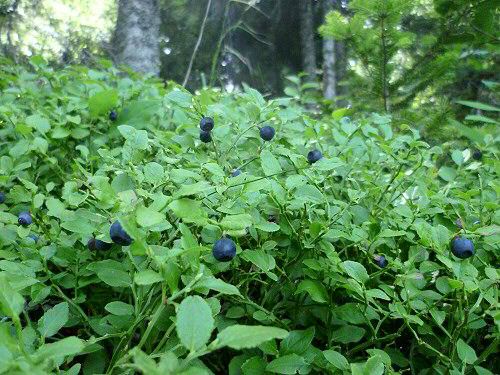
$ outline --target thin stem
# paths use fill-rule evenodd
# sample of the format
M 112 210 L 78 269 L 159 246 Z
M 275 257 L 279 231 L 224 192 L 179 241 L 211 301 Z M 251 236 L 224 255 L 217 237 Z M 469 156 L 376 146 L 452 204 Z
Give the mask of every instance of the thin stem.
M 201 42 L 206 22 L 211 4 L 211 0 L 208 0 L 208 1 L 203 21 L 201 26 L 199 35 L 189 63 L 187 71 L 183 82 L 182 86 L 184 89 L 186 85 L 190 75 L 192 67 L 196 54 Z

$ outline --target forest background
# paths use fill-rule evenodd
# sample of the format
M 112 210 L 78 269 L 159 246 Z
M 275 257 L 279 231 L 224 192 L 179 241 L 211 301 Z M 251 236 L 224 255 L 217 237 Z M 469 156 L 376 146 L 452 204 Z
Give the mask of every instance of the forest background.
M 424 139 L 441 143 L 446 140 L 446 128 L 452 120 L 463 120 L 471 110 L 455 101 L 473 101 L 496 104 L 492 90 L 499 77 L 499 0 L 493 0 L 351 0 L 296 1 L 280 0 L 165 0 L 123 1 L 19 0 L 1 0 L 0 5 L 0 47 L 3 55 L 19 64 L 28 64 L 30 56 L 42 55 L 54 68 L 76 63 L 94 67 L 101 58 L 110 59 L 118 65 L 125 65 L 138 72 L 160 75 L 163 79 L 180 83 L 190 90 L 210 86 L 219 86 L 226 90 L 238 89 L 244 83 L 262 92 L 269 98 L 285 94 L 299 98 L 311 109 L 314 103 L 324 105 L 331 109 L 348 107 L 354 110 L 380 111 L 393 114 L 394 121 L 408 123 L 422 130 Z M 471 125 L 496 123 L 477 117 L 469 117 Z M 484 115 L 477 107 L 475 115 Z

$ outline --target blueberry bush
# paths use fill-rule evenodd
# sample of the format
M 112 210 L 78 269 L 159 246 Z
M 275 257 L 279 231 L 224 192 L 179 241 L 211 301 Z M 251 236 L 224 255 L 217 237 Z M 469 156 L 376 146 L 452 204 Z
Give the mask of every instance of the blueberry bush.
M 342 374 L 365 375 L 400 374 L 497 374 L 500 367 L 500 271 L 500 185 L 499 134 L 486 134 L 450 151 L 422 141 L 418 131 L 405 124 L 393 130 L 389 115 L 361 114 L 346 117 L 346 109 L 318 114 L 307 111 L 295 97 L 267 99 L 250 87 L 230 95 L 211 88 L 191 93 L 172 82 L 130 74 L 125 78 L 106 60 L 100 70 L 77 66 L 54 72 L 40 57 L 32 57 L 30 71 L 2 60 L 0 110 L 0 335 L 0 374 L 234 374 Z M 470 251 L 453 247 L 455 238 L 464 239 Z M 482 158 L 473 154 L 480 147 Z

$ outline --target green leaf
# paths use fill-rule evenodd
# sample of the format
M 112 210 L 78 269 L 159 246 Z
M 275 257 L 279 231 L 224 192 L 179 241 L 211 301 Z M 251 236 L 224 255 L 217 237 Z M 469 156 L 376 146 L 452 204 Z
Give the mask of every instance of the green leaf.
M 35 353 L 36 361 L 43 361 L 48 360 L 52 358 L 61 358 L 66 356 L 75 355 L 83 351 L 85 347 L 84 341 L 77 338 L 78 337 L 71 336 L 60 340 L 55 343 L 45 344 L 38 349 Z
M 492 372 L 482 367 L 478 366 L 474 366 L 475 371 L 476 369 L 477 375 L 495 375 Z
M 20 314 L 23 309 L 24 305 L 24 300 L 21 294 L 20 294 L 13 289 L 7 279 L 6 273 L 0 273 L 0 311 L 5 315 L 12 318 L 16 317 Z
M 460 133 L 468 138 L 473 141 L 481 145 L 485 145 L 484 139 L 484 135 L 478 130 L 477 129 L 468 127 L 455 120 L 451 119 L 450 121 L 453 125 Z
M 454 181 L 456 177 L 456 170 L 452 168 L 448 167 L 441 167 L 438 172 L 439 177 L 448 182 Z
M 471 101 L 465 101 L 459 100 L 461 101 L 456 101 L 456 103 L 464 105 L 472 108 L 489 111 L 499 111 L 500 113 L 500 108 L 498 107 L 492 106 L 485 104 L 477 102 Z
M 50 130 L 50 125 L 49 121 L 45 118 L 39 115 L 35 114 L 35 115 L 28 116 L 26 119 L 26 124 L 27 124 L 37 130 L 41 133 L 44 134 Z
M 498 234 L 500 233 L 500 226 L 496 225 L 489 225 L 491 226 L 487 226 L 476 229 L 476 231 L 475 232 L 483 236 L 489 236 L 493 235 Z
M 204 299 L 198 296 L 188 296 L 180 304 L 177 313 L 176 329 L 180 342 L 191 352 L 198 350 L 205 346 L 209 339 L 214 326 L 214 319 L 213 319 L 210 307 Z
M 237 215 L 227 215 L 221 220 L 220 225 L 223 229 L 230 230 L 240 230 L 252 226 L 253 220 L 252 216 L 248 214 L 239 214 Z
M 386 237 L 394 237 L 406 235 L 406 232 L 404 231 L 396 231 L 389 229 L 384 229 L 379 235 L 379 237 L 385 238 Z
M 349 364 L 346 358 L 341 354 L 336 351 L 332 350 L 327 350 L 322 352 L 324 356 L 330 364 L 341 370 L 348 370 L 349 368 Z
M 295 374 L 298 372 L 301 374 L 305 374 L 309 373 L 310 369 L 310 365 L 302 356 L 295 354 L 290 354 L 275 359 L 267 365 L 266 370 L 272 372 L 280 374 Z
M 117 104 L 118 98 L 118 91 L 114 89 L 112 90 L 102 91 L 97 93 L 93 95 L 89 98 L 89 102 L 90 116 L 94 117 L 105 114 L 111 110 Z
M 301 281 L 297 287 L 295 294 L 298 294 L 303 292 L 307 292 L 314 301 L 320 303 L 328 303 L 328 294 L 326 288 L 319 280 L 306 279 Z
M 267 272 L 275 268 L 276 264 L 275 259 L 264 251 L 262 250 L 245 250 L 241 255 L 245 260 L 249 261 L 259 267 L 262 271 Z
M 64 221 L 61 223 L 61 227 L 71 232 L 81 234 L 87 236 L 91 235 L 94 231 L 95 229 L 95 225 L 84 219 L 80 218 L 73 218 L 75 219 L 71 219 L 68 221 Z
M 187 184 L 182 185 L 180 189 L 174 194 L 174 198 L 176 198 L 176 199 L 181 197 L 194 195 L 200 193 L 205 193 L 209 190 L 212 189 L 208 183 L 204 181 L 202 181 L 192 184 Z
M 295 194 L 295 198 L 300 199 L 314 203 L 319 203 L 323 204 L 325 200 L 325 198 L 319 189 L 312 185 L 307 184 L 296 189 Z
M 497 121 L 488 117 L 479 115 L 469 115 L 465 117 L 465 120 L 476 121 L 482 122 L 495 124 L 500 125 L 500 122 Z
M 136 219 L 137 223 L 142 227 L 150 227 L 160 223 L 166 220 L 165 215 L 156 211 L 151 209 L 144 206 L 140 206 L 137 210 L 136 215 Z
M 314 164 L 314 169 L 315 169 L 323 171 L 331 171 L 343 166 L 344 164 L 341 160 L 337 158 L 333 159 L 327 158 L 322 158 Z
M 121 316 L 125 316 L 134 315 L 134 308 L 132 305 L 119 301 L 114 301 L 109 303 L 104 307 L 106 311 L 110 312 L 111 314 Z
M 459 339 L 457 343 L 457 353 L 460 359 L 463 361 L 468 364 L 472 364 L 477 360 L 477 356 L 473 348 L 466 343 L 461 339 Z
M 461 151 L 459 150 L 454 150 L 452 153 L 452 160 L 458 165 L 462 165 L 464 161 L 463 155 Z
M 106 268 L 98 272 L 97 275 L 102 281 L 111 286 L 116 287 L 129 287 L 132 282 L 130 277 L 128 273 L 124 271 L 119 270 L 110 268 Z
M 369 279 L 368 273 L 363 265 L 357 262 L 351 261 L 344 261 L 343 264 L 348 275 L 357 281 L 363 284 Z
M 46 311 L 44 315 L 39 319 L 38 324 L 38 329 L 40 333 L 43 337 L 49 337 L 54 335 L 68 322 L 69 316 L 69 307 L 67 302 L 63 302 L 56 305 L 52 308 Z
M 206 169 L 212 174 L 216 176 L 222 177 L 226 176 L 226 174 L 223 170 L 218 164 L 214 163 L 208 163 L 203 165 L 203 168 Z
M 279 230 L 280 228 L 280 226 L 278 224 L 270 222 L 262 222 L 264 223 L 256 224 L 254 227 L 265 232 L 275 232 Z
M 313 326 L 305 330 L 297 330 L 289 332 L 288 336 L 282 341 L 280 347 L 280 351 L 281 355 L 294 354 L 303 355 L 311 346 L 312 341 L 315 335 L 315 327 Z
M 150 285 L 155 283 L 160 282 L 163 280 L 162 276 L 156 272 L 152 270 L 145 270 L 139 272 L 134 275 L 134 282 L 139 285 Z
M 363 337 L 366 331 L 365 329 L 355 326 L 350 325 L 346 325 L 332 332 L 332 340 L 342 343 L 342 344 L 353 343 L 360 341 Z
M 232 325 L 226 328 L 220 332 L 217 336 L 216 348 L 221 348 L 228 345 L 231 348 L 239 350 L 240 349 L 256 347 L 262 343 L 274 339 L 283 339 L 289 335 L 287 331 L 279 328 L 263 326 Z
M 183 198 L 172 201 L 169 205 L 168 208 L 172 210 L 176 216 L 182 218 L 184 222 L 190 223 L 194 223 L 200 226 L 203 226 L 207 224 L 208 215 L 207 215 L 206 211 L 201 208 L 201 202 L 193 200 L 187 198 Z
M 261 166 L 266 176 L 273 175 L 282 172 L 282 169 L 278 161 L 274 155 L 268 150 L 263 150 L 260 155 L 261 162 Z
M 261 375 L 265 373 L 266 367 L 268 363 L 262 358 L 258 356 L 255 356 L 247 360 L 242 364 L 241 369 L 243 373 L 243 375 Z
M 222 280 L 212 277 L 204 277 L 197 282 L 194 288 L 205 288 L 217 291 L 217 292 L 229 295 L 240 295 L 238 288 L 231 284 L 227 283 Z
M 192 104 L 192 96 L 190 93 L 178 90 L 174 90 L 170 92 L 166 95 L 167 99 L 180 106 L 186 108 L 190 107 Z
M 368 359 L 366 363 L 364 368 L 364 372 L 367 374 L 374 375 L 383 375 L 384 373 L 385 367 L 381 357 L 377 355 Z
M 165 175 L 164 168 L 159 164 L 155 162 L 150 162 L 144 166 L 144 177 L 146 182 L 157 185 L 161 183 L 165 179 Z

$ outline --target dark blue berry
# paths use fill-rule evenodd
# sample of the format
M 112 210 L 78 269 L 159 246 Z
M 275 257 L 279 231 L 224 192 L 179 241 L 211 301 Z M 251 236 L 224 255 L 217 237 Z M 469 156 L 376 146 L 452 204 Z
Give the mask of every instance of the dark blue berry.
M 260 129 L 260 135 L 262 139 L 266 141 L 270 141 L 274 136 L 275 134 L 275 130 L 273 127 L 269 126 L 265 126 L 261 128 Z
M 93 238 L 91 238 L 87 243 L 87 247 L 91 250 L 109 250 L 112 246 L 112 244 Z
M 316 162 L 322 158 L 322 154 L 320 150 L 314 149 L 307 154 L 307 160 L 309 164 L 312 164 Z
M 377 265 L 381 268 L 383 268 L 387 267 L 388 263 L 387 259 L 382 255 L 376 255 L 375 257 L 374 255 L 374 260 Z
M 109 119 L 112 121 L 116 121 L 117 117 L 117 115 L 116 111 L 111 111 L 109 115 Z
M 235 177 L 241 174 L 241 171 L 239 169 L 235 169 L 234 171 L 233 169 L 232 176 L 233 177 Z
M 6 196 L 4 192 L 0 192 L 0 204 L 4 203 L 6 198 Z
M 236 245 L 231 239 L 227 238 L 223 238 L 217 241 L 216 241 L 213 247 L 212 253 L 215 259 L 222 262 L 226 262 L 232 260 L 236 254 Z
M 18 218 L 18 224 L 23 226 L 27 226 L 31 224 L 32 224 L 32 218 L 30 212 L 20 212 Z
M 464 259 L 471 257 L 475 252 L 475 250 L 473 242 L 465 237 L 457 236 L 452 239 L 451 244 L 451 250 L 454 255 L 459 258 Z
M 472 155 L 473 159 L 477 160 L 481 160 L 482 158 L 482 152 L 478 150 L 476 150 Z
M 200 134 L 200 140 L 205 143 L 207 143 L 211 142 L 212 139 L 210 131 L 201 131 Z
M 212 118 L 208 117 L 204 117 L 200 120 L 200 124 L 199 125 L 202 131 L 210 132 L 214 127 L 214 121 Z
M 118 220 L 117 220 L 111 225 L 110 230 L 110 236 L 113 242 L 119 245 L 126 246 L 130 245 L 133 242 L 132 239 L 125 231 Z

